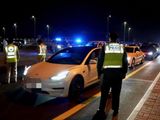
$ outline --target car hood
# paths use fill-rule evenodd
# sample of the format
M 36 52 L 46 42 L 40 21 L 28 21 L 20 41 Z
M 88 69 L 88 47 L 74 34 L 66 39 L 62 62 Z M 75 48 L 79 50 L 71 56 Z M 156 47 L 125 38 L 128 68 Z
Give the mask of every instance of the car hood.
M 39 63 L 32 65 L 30 69 L 28 70 L 27 77 L 36 78 L 38 78 L 42 80 L 49 80 L 47 79 L 53 76 L 56 75 L 61 72 L 75 68 L 75 67 L 79 65 L 71 65 L 59 64 L 55 64 L 46 62 L 42 62 L 40 63 Z

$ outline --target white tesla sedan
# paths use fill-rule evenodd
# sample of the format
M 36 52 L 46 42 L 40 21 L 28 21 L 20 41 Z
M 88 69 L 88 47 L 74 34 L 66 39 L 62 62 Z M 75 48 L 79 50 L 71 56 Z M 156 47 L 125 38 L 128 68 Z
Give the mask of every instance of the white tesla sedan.
M 100 49 L 101 48 L 96 48 L 90 47 L 84 46 L 86 47 L 72 47 L 66 48 L 56 53 L 52 56 L 45 62 L 41 62 L 33 65 L 26 68 L 24 72 L 24 87 L 29 90 L 30 89 L 41 89 L 39 90 L 44 91 L 47 93 L 52 96 L 59 97 L 74 97 L 80 94 L 84 88 L 93 84 L 99 81 L 97 73 L 97 69 L 96 67 L 97 63 L 97 59 Z

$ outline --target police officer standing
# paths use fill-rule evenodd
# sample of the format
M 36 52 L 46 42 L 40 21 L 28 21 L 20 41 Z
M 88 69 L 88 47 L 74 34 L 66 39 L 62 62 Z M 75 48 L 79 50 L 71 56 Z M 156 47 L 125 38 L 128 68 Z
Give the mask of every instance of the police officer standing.
M 99 77 L 102 73 L 103 75 L 103 77 L 101 83 L 101 95 L 99 108 L 94 116 L 92 120 L 98 120 L 96 119 L 104 120 L 106 119 L 106 115 L 105 110 L 107 99 L 110 88 L 111 88 L 112 94 L 112 110 L 114 111 L 113 114 L 112 120 L 118 120 L 119 105 L 121 88 L 122 83 L 122 79 L 124 79 L 126 75 L 128 68 L 127 55 L 122 44 L 117 43 L 117 41 L 118 35 L 115 33 L 110 33 L 109 43 L 104 46 L 101 51 L 99 56 L 97 65 L 98 73 Z
M 7 65 L 7 83 L 11 83 L 9 82 L 13 81 L 17 82 L 17 63 L 20 57 L 18 48 L 17 46 L 13 44 L 13 39 L 9 39 L 8 41 L 8 45 L 4 48 L 5 58 L 5 62 Z
M 38 42 L 38 61 L 40 62 L 45 61 L 46 57 L 47 49 L 47 47 L 41 39 L 40 39 L 36 42 Z

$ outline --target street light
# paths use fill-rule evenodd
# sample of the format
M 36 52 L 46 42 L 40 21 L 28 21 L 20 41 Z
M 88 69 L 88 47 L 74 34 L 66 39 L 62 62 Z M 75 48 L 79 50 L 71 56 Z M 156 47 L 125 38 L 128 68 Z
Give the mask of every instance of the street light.
M 49 42 L 49 37 L 50 27 L 47 23 L 46 27 L 47 29 L 47 38 Z
M 111 16 L 110 14 L 107 18 L 107 37 L 109 37 L 110 27 L 110 20 Z
M 5 27 L 2 27 L 3 32 L 3 36 L 5 39 L 5 34 L 6 30 Z
M 128 30 L 128 40 L 130 40 L 130 35 L 131 27 L 129 27 Z
M 15 38 L 17 38 L 17 24 L 15 23 L 13 24 L 15 31 Z
M 34 38 L 36 38 L 36 17 L 34 16 L 32 16 L 32 18 L 34 22 Z
M 124 44 L 125 42 L 125 34 L 127 22 L 125 20 L 123 24 L 124 24 Z

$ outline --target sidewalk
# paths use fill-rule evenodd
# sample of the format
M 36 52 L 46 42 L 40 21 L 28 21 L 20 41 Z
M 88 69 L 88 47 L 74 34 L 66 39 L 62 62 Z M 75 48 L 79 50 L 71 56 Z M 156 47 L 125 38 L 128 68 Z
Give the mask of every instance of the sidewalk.
M 144 104 L 143 103 L 141 108 L 139 108 L 139 110 L 134 120 L 160 120 L 160 72 L 158 76 L 157 77 L 157 81 L 156 79 L 154 80 L 155 84 L 153 82 L 153 90 L 151 87 L 151 90 L 149 94 L 148 93 L 149 97 L 148 95 L 147 99 L 145 99 Z M 132 120 L 131 116 L 129 120 Z

